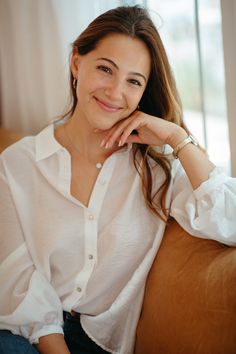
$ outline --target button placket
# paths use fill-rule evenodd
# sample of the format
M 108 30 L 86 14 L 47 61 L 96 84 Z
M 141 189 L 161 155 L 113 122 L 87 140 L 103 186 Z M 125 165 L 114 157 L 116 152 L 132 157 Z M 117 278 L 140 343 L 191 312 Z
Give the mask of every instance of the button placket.
M 97 220 L 96 216 L 94 212 L 89 211 L 88 218 L 90 222 L 88 223 L 87 224 L 86 230 L 85 245 L 85 262 L 89 262 L 88 267 L 90 267 L 92 272 L 92 270 L 95 262 L 97 245 Z
M 96 217 L 95 213 L 91 210 L 86 209 L 84 215 L 85 219 L 84 240 L 85 244 L 84 263 L 83 269 L 80 272 L 77 277 L 76 282 L 77 302 L 81 298 L 83 294 L 92 273 L 96 260 L 97 237 L 97 224 Z
M 84 233 L 85 250 L 84 257 L 84 266 L 80 273 L 77 277 L 76 281 L 77 287 L 77 303 L 82 296 L 86 288 L 88 282 L 90 278 L 96 263 L 97 255 L 97 232 L 98 226 L 97 221 L 106 192 L 109 180 L 110 180 L 115 166 L 116 156 L 111 156 L 108 161 L 106 161 L 95 185 L 90 199 L 89 207 L 84 209 L 85 226 Z
M 95 213 L 98 218 L 101 210 L 101 207 L 107 191 L 108 186 L 113 174 L 117 158 L 117 154 L 112 154 L 105 162 L 96 182 L 90 199 L 90 207 Z

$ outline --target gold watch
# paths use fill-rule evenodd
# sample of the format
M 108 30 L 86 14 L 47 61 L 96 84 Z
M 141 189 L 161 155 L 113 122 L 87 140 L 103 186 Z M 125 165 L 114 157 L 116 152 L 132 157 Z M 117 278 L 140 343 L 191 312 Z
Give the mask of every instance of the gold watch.
M 177 145 L 173 150 L 173 156 L 177 159 L 178 159 L 178 155 L 181 149 L 188 144 L 191 143 L 196 146 L 200 145 L 199 144 L 197 140 L 191 135 L 188 135 L 187 137 L 178 144 Z

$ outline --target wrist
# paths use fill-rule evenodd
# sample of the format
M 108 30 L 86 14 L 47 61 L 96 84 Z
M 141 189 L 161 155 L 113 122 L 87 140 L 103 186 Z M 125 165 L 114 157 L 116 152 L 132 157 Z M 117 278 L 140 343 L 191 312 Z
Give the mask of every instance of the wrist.
M 183 141 L 188 135 L 186 131 L 181 127 L 177 125 L 176 125 L 173 130 L 172 134 L 169 137 L 167 143 L 169 145 L 173 148 L 171 149 L 175 149 L 177 145 Z
M 198 146 L 198 142 L 196 140 L 192 135 L 189 135 L 185 138 L 178 144 L 176 146 L 173 150 L 173 156 L 177 159 L 179 156 L 180 151 L 187 145 L 191 143 L 196 146 Z

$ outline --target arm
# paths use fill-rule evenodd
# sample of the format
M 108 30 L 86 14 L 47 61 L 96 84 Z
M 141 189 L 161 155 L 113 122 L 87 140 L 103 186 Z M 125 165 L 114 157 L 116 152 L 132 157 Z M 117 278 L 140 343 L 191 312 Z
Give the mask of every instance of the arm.
M 107 148 L 112 146 L 117 141 L 121 147 L 125 142 L 132 142 L 157 146 L 161 146 L 168 144 L 174 149 L 181 141 L 187 137 L 186 131 L 181 127 L 173 123 L 166 120 L 151 116 L 137 110 L 132 116 L 116 124 L 107 134 L 101 145 Z M 206 154 L 200 149 L 192 144 L 188 144 L 181 149 L 178 156 L 183 167 L 192 185 L 193 189 L 197 188 L 200 184 L 208 179 L 210 172 L 215 168 L 214 163 L 210 162 Z M 137 134 L 131 134 L 135 130 Z
M 234 212 L 236 209 L 236 179 L 227 176 L 217 168 L 209 160 L 207 155 L 198 147 L 191 144 L 187 144 L 180 150 L 178 155 L 181 165 L 177 162 L 173 161 L 172 166 L 179 166 L 177 175 L 174 169 L 172 169 L 171 198 L 171 214 L 185 230 L 193 235 L 205 238 L 210 238 L 229 245 L 236 245 L 236 222 Z M 135 112 L 132 116 L 120 122 L 114 126 L 108 131 L 101 145 L 106 148 L 111 146 L 118 141 L 120 146 L 127 142 L 132 142 L 157 146 L 162 146 L 168 143 L 173 149 L 187 137 L 187 132 L 181 127 L 171 122 L 139 112 Z M 130 133 L 135 130 L 135 134 Z
M 51 335 L 44 336 L 39 339 L 39 343 L 36 346 L 38 351 L 42 354 L 70 354 L 70 353 L 64 339 L 64 336 L 61 334 L 49 334 Z
M 209 178 L 210 173 L 216 166 L 209 160 L 207 156 L 203 151 L 193 144 L 189 143 L 182 148 L 178 153 L 178 157 L 192 185 L 193 189 L 195 189 L 201 185 L 205 181 Z M 187 137 L 187 133 L 181 127 L 177 126 L 172 127 L 173 131 L 171 135 L 168 140 L 168 144 L 174 149 L 177 145 Z
M 8 184 L 0 157 L 0 245 L 0 282 L 1 286 L 0 297 L 0 329 L 7 329 L 14 333 L 25 337 L 32 343 L 37 343 L 38 339 L 43 336 L 54 333 L 63 334 L 62 325 L 62 308 L 60 300 L 52 286 L 48 281 L 36 268 L 27 247 L 24 237 L 19 215 L 15 206 L 15 202 Z

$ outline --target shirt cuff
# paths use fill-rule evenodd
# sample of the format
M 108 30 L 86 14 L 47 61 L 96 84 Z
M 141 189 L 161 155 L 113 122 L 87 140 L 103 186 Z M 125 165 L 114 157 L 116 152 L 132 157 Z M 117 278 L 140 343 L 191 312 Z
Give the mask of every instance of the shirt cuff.
M 209 175 L 209 179 L 204 182 L 196 189 L 193 192 L 197 200 L 201 199 L 203 197 L 207 194 L 211 194 L 211 191 L 214 190 L 224 183 L 228 178 L 226 174 L 224 173 L 222 168 L 216 167 L 215 167 L 211 173 Z

